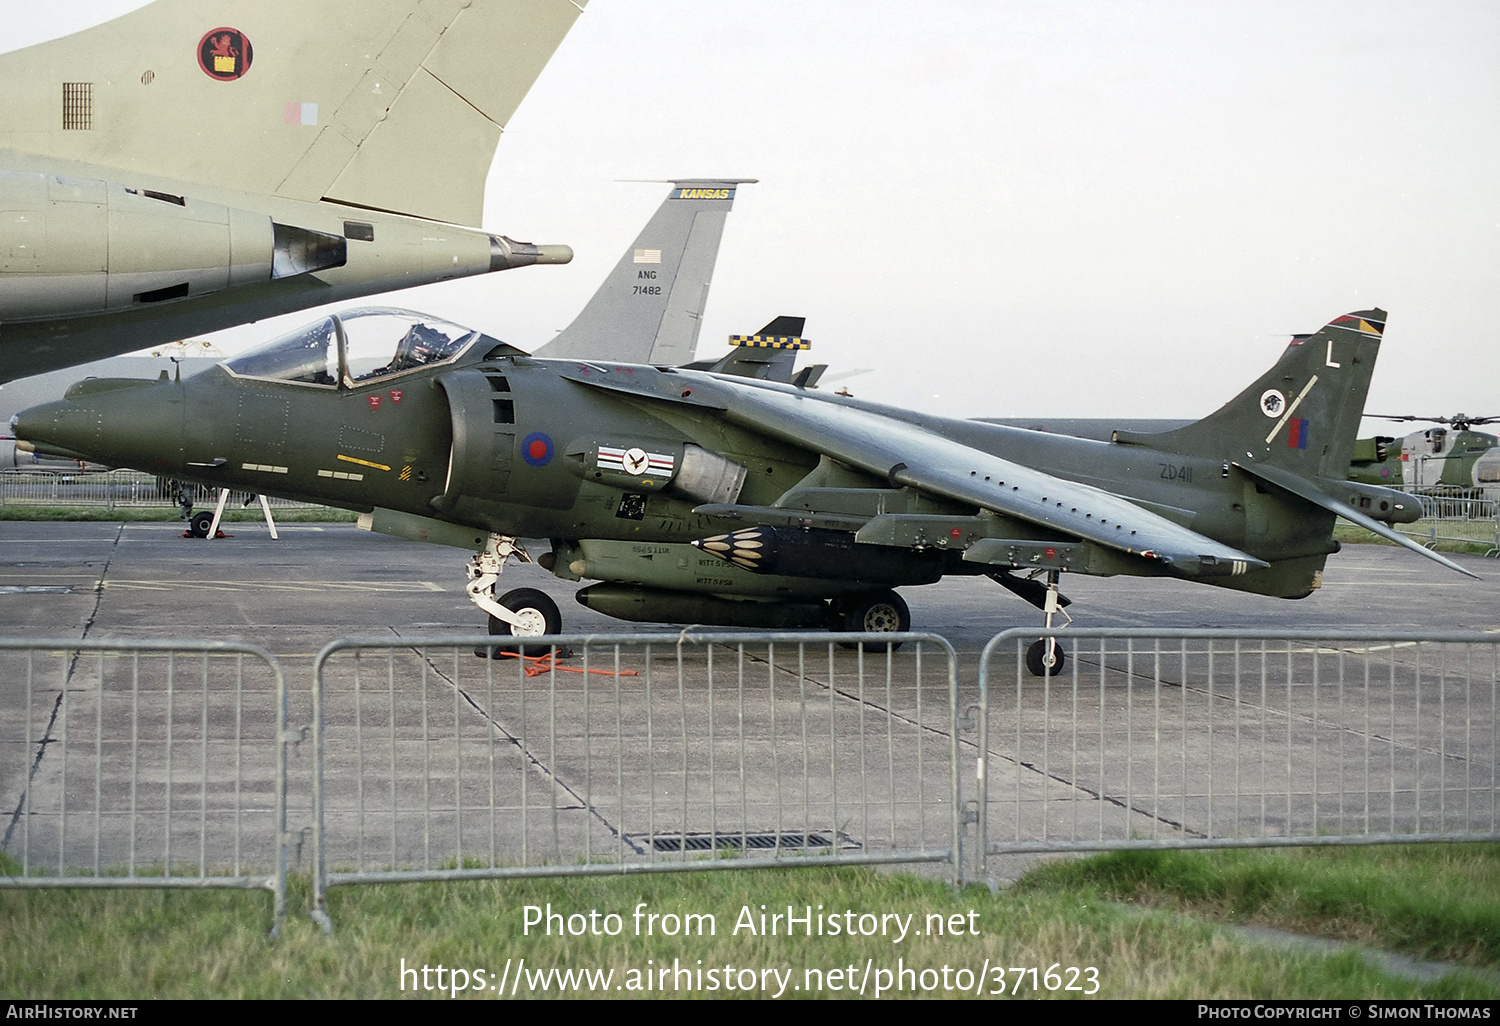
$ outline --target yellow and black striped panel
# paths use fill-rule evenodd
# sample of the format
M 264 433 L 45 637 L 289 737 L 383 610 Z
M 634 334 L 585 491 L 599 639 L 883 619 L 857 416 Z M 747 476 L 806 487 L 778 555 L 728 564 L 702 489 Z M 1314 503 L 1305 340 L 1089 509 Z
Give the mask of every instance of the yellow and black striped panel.
M 799 337 L 789 336 L 743 335 L 731 335 L 728 342 L 733 346 L 795 350 L 806 350 L 810 348 L 810 341 Z

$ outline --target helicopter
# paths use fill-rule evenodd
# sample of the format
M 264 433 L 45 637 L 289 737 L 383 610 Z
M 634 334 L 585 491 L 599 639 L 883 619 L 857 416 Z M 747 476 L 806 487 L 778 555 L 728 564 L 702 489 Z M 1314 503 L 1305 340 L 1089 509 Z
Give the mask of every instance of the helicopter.
M 1500 421 L 1500 416 L 1473 416 L 1457 413 L 1450 417 L 1368 414 L 1367 418 L 1400 422 L 1426 422 L 1439 426 L 1413 432 L 1400 439 L 1384 436 L 1356 439 L 1351 461 L 1350 479 L 1362 483 L 1392 486 L 1417 495 L 1453 495 L 1481 486 L 1479 463 L 1482 457 L 1500 444 L 1500 438 L 1473 428 Z

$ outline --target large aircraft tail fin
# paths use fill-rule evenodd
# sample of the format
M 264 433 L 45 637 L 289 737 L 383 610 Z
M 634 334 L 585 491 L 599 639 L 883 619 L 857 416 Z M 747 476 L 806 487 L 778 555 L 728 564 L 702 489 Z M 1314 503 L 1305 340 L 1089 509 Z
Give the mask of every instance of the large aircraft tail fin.
M 0 148 L 60 161 L 120 168 L 143 182 L 155 178 L 308 201 L 325 200 L 477 227 L 482 217 L 485 181 L 501 131 L 579 14 L 586 0 L 378 0 L 357 5 L 286 0 L 159 0 L 103 25 L 0 56 L 0 89 L 6 96 L 7 115 L 0 129 Z
M 755 182 L 751 179 L 696 179 L 675 181 L 673 190 L 575 320 L 536 353 L 540 357 L 590 359 L 664 366 L 692 361 L 726 216 L 732 206 L 737 185 Z
M 1160 450 L 1216 458 L 1246 466 L 1272 466 L 1309 478 L 1345 478 L 1386 321 L 1384 310 L 1366 310 L 1339 317 L 1314 334 L 1296 336 L 1274 366 L 1223 407 L 1195 423 L 1167 432 L 1153 434 L 1119 431 L 1113 437 L 1118 443 L 1147 445 Z

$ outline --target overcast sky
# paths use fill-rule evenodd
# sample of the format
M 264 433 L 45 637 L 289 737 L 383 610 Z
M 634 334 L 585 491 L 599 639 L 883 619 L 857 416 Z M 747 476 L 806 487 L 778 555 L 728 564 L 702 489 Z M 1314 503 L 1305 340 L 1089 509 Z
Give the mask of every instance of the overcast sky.
M 1310 332 L 1344 312 L 1382 306 L 1391 318 L 1367 410 L 1426 415 L 1500 413 L 1500 107 L 1500 6 L 1490 0 L 1319 2 L 853 0 L 592 0 L 501 139 L 489 180 L 484 228 L 525 240 L 574 246 L 572 265 L 525 269 L 393 294 L 380 300 L 443 315 L 533 349 L 570 321 L 667 192 L 629 179 L 751 177 L 729 218 L 700 344 L 703 355 L 721 352 L 725 335 L 754 330 L 779 313 L 805 315 L 814 361 L 874 371 L 847 382 L 856 395 L 959 415 L 1196 416 L 1212 411 L 1273 362 L 1293 332 Z M 63 35 L 143 5 L 129 0 L 76 0 L 52 4 L 0 0 L 0 49 Z M 263 321 L 247 333 L 265 339 L 285 326 Z

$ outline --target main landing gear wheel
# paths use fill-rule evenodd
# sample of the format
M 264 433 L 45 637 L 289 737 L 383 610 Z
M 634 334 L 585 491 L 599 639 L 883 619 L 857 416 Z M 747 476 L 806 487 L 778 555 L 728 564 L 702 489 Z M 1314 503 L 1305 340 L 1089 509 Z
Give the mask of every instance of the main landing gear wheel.
M 560 634 L 562 621 L 559 608 L 549 596 L 537 589 L 521 588 L 506 593 L 498 599 L 498 604 L 515 613 L 522 622 L 516 627 L 492 615 L 488 619 L 488 634 L 498 637 L 531 637 Z M 541 645 L 511 645 L 496 646 L 495 651 L 520 651 L 522 655 L 535 656 L 547 654 L 551 646 Z
M 1056 676 L 1061 674 L 1066 661 L 1065 652 L 1061 643 L 1054 638 L 1044 638 L 1035 642 L 1028 648 L 1025 659 L 1027 669 L 1033 676 L 1044 677 Z
M 195 538 L 207 538 L 213 522 L 213 515 L 211 511 L 204 510 L 196 513 L 189 519 L 189 534 Z
M 911 620 L 908 605 L 895 591 L 885 590 L 846 598 L 836 609 L 842 617 L 841 627 L 844 631 L 864 633 L 903 632 L 910 631 Z M 881 651 L 899 649 L 901 642 L 885 643 L 870 641 L 862 644 L 865 651 Z M 840 643 L 846 648 L 857 647 L 852 643 Z

